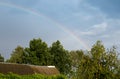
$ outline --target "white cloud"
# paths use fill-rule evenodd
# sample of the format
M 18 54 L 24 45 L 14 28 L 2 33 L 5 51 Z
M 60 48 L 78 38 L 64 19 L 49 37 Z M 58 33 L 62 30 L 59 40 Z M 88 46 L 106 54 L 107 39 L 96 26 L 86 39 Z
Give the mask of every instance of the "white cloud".
M 105 35 L 102 35 L 99 37 L 104 39 L 105 38 L 109 38 L 111 36 L 107 34 L 103 34 Z
M 84 32 L 80 32 L 81 35 L 93 35 L 95 34 L 91 31 L 88 31 Z
M 102 22 L 104 23 L 94 25 L 92 28 L 94 32 L 98 32 L 98 31 L 102 32 L 106 30 L 108 26 L 109 25 L 105 22 Z
M 96 35 L 106 31 L 106 30 L 108 26 L 109 25 L 105 22 L 102 22 L 104 23 L 93 25 L 89 30 L 81 32 L 79 33 L 82 35 Z

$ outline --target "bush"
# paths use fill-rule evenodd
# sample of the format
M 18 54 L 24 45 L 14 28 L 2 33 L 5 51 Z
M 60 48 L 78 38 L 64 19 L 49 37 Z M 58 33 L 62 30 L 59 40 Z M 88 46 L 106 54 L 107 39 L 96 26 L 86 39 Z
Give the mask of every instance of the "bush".
M 50 76 L 38 74 L 28 75 L 19 75 L 11 73 L 5 75 L 4 74 L 0 74 L 0 79 L 67 79 L 64 75 L 60 75 Z

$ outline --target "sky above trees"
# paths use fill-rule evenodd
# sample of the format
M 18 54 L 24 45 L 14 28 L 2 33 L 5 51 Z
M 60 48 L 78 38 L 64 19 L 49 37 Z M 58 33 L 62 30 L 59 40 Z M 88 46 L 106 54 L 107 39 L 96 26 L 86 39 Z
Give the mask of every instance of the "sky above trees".
M 94 0 L 44 0 L 0 0 L 0 53 L 6 58 L 8 58 L 13 49 L 18 45 L 24 46 L 24 47 L 28 46 L 30 40 L 34 38 L 40 38 L 48 43 L 48 45 L 51 45 L 54 41 L 59 40 L 60 40 L 64 47 L 69 50 L 80 49 L 88 49 L 98 40 L 102 40 L 106 47 L 111 47 L 112 45 L 116 45 L 119 49 L 120 42 L 119 44 L 120 36 L 120 10 L 119 5 L 120 1 L 118 0 L 98 0 L 100 1 Z

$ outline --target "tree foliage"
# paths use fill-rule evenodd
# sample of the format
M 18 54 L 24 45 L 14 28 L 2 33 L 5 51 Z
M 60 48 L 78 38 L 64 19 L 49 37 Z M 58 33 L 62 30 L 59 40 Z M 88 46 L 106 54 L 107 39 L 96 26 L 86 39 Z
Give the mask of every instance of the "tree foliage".
M 20 46 L 19 46 L 12 52 L 11 57 L 8 61 L 7 59 L 7 62 L 25 64 L 39 65 L 42 66 L 51 65 L 55 65 L 62 74 L 66 74 L 71 70 L 71 66 L 70 57 L 68 51 L 64 49 L 64 48 L 59 41 L 53 43 L 51 47 L 47 47 L 49 46 L 39 38 L 38 39 L 34 39 L 29 42 L 29 47 L 24 48 Z
M 6 61 L 8 62 L 15 63 L 20 63 L 20 64 L 24 62 L 24 57 L 25 59 L 24 53 L 25 55 L 24 48 L 20 46 L 17 46 L 12 53 L 10 59 Z
M 55 65 L 62 74 L 66 74 L 70 72 L 71 68 L 71 63 L 70 56 L 67 50 L 64 49 L 60 42 L 61 41 L 57 41 L 55 42 L 54 42 L 50 48 L 50 52 L 52 57 L 52 65 Z
M 11 57 L 8 61 L 8 62 L 29 64 L 45 66 L 43 65 L 55 65 L 58 70 L 63 74 L 67 75 L 72 79 L 120 79 L 120 61 L 118 58 L 118 52 L 117 52 L 115 47 L 113 47 L 109 49 L 106 50 L 106 49 L 102 43 L 101 41 L 97 41 L 92 47 L 90 51 L 86 51 L 80 50 L 70 51 L 70 52 L 65 49 L 64 48 L 60 42 L 59 40 L 55 42 L 54 41 L 50 47 L 48 47 L 47 43 L 43 42 L 39 37 L 38 39 L 34 39 L 29 42 L 29 47 L 24 48 L 20 46 L 16 47 L 14 51 L 12 52 Z M 1 55 L 0 58 L 2 58 Z
M 48 47 L 46 43 L 44 42 L 39 38 L 40 39 L 35 39 L 31 40 L 29 44 L 29 48 L 27 48 L 25 49 L 27 57 L 27 63 L 37 65 L 49 65 L 50 63 L 49 58 L 50 60 L 50 53 L 48 51 Z
M 4 62 L 4 58 L 0 53 L 0 62 Z
M 84 54 L 85 53 L 81 50 L 73 50 L 75 51 L 70 51 L 70 56 L 72 63 L 71 62 L 72 69 L 70 74 L 72 79 L 76 78 L 77 77 L 77 73 L 76 73 L 78 69 L 80 61 L 82 58 Z
M 76 59 L 78 59 L 78 65 L 79 65 L 76 71 L 76 75 L 75 78 L 77 79 L 81 78 L 79 79 L 119 79 L 118 76 L 115 75 L 120 75 L 119 73 L 119 69 L 118 58 L 116 50 L 114 47 L 106 51 L 104 45 L 100 42 L 102 41 L 97 41 L 96 44 L 94 44 L 90 51 L 86 54 L 82 54 L 82 55 L 77 57 L 80 57 Z

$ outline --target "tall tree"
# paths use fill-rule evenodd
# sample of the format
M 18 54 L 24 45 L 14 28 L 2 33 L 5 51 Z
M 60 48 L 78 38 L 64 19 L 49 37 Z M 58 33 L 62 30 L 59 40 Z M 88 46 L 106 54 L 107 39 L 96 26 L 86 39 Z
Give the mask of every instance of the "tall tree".
M 24 56 L 25 52 L 24 53 L 24 48 L 20 46 L 17 46 L 14 51 L 13 51 L 9 60 L 7 60 L 7 62 L 16 63 L 21 63 L 19 64 L 24 63 L 26 57 Z
M 71 63 L 70 56 L 67 50 L 64 49 L 60 42 L 61 41 L 56 40 L 58 41 L 54 42 L 50 48 L 50 50 L 52 57 L 52 65 L 55 65 L 62 74 L 68 74 L 70 72 L 71 68 Z
M 70 51 L 70 55 L 72 62 L 71 67 L 72 65 L 72 69 L 70 74 L 71 76 L 70 75 L 71 79 L 75 79 L 77 76 L 77 72 L 76 72 L 78 69 L 80 61 L 83 57 L 84 55 L 84 51 L 80 50 L 73 50 L 75 51 Z
M 118 70 L 119 70 L 118 58 L 116 50 L 114 47 L 106 51 L 104 45 L 100 42 L 102 41 L 97 41 L 96 44 L 94 44 L 89 53 L 83 56 L 81 60 L 79 60 L 79 66 L 77 72 L 77 79 L 81 78 L 82 79 L 119 79 L 119 78 L 115 76 L 119 74 Z
M 29 46 L 30 47 L 25 49 L 27 56 L 28 62 L 26 62 L 30 64 L 41 65 L 49 65 L 50 63 L 50 53 L 48 51 L 48 47 L 46 43 L 44 42 L 39 38 L 38 39 L 34 39 L 30 41 Z
M 4 58 L 0 53 L 0 62 L 4 62 Z
M 39 38 L 38 39 L 34 39 L 29 42 L 29 47 L 25 48 L 24 48 L 20 46 L 16 47 L 14 51 L 12 52 L 11 57 L 8 61 L 7 59 L 7 62 L 18 63 L 30 64 L 37 65 L 50 65 L 51 64 L 50 61 L 50 53 L 48 52 L 48 48 L 46 43 L 44 42 Z

